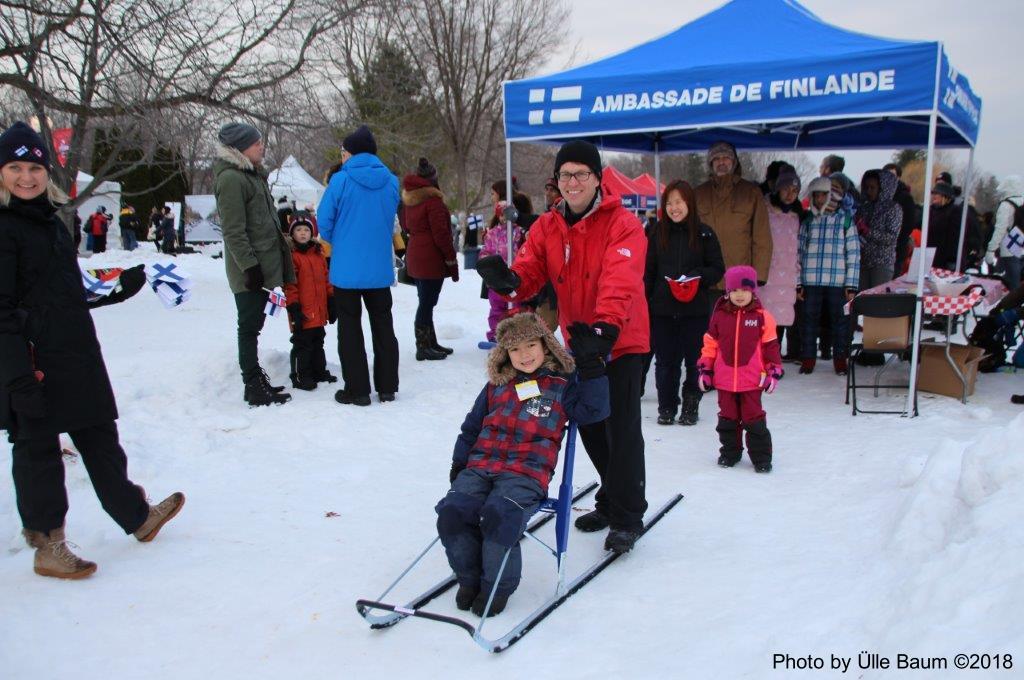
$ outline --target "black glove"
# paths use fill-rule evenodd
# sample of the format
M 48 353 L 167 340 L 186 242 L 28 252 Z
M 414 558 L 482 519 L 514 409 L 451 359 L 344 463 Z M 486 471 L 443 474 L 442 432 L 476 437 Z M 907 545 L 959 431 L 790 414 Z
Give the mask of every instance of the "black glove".
M 453 462 L 450 472 L 449 479 L 450 483 L 453 483 L 460 472 L 465 469 L 466 465 Z
M 12 380 L 7 384 L 11 409 L 25 417 L 37 419 L 46 416 L 46 405 L 45 394 L 41 383 L 34 374 L 26 374 Z
M 297 329 L 301 329 L 303 322 L 307 320 L 307 318 L 302 311 L 301 304 L 297 302 L 287 305 L 286 309 L 293 324 Z
M 337 312 L 333 300 L 329 298 L 328 303 L 328 319 L 330 324 L 334 324 L 337 320 Z
M 510 295 L 520 286 L 521 282 L 519 276 L 509 269 L 507 265 L 499 255 L 491 255 L 478 260 L 476 267 L 477 271 L 488 287 L 501 295 Z
M 114 291 L 89 303 L 90 307 L 94 308 L 122 302 L 134 296 L 146 284 L 146 277 L 143 264 L 123 270 L 119 277 L 117 286 Z
M 568 327 L 570 335 L 569 345 L 575 359 L 578 373 L 582 378 L 587 379 L 599 377 L 604 374 L 605 368 L 604 360 L 614 344 L 618 334 L 618 329 L 610 324 L 600 323 L 590 326 L 583 322 L 575 322 Z
M 249 291 L 253 292 L 262 290 L 264 283 L 264 278 L 262 270 L 259 264 L 257 264 L 244 271 L 245 279 L 245 288 Z

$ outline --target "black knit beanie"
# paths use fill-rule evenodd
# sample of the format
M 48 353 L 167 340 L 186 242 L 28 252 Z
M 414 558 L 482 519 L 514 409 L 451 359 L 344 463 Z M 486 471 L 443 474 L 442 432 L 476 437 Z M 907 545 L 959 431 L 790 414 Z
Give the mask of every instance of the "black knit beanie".
M 436 183 L 438 179 L 438 175 L 436 167 L 429 163 L 428 159 L 424 157 L 420 157 L 416 171 L 416 175 L 432 183 Z
M 18 120 L 0 135 L 0 167 L 12 162 L 29 162 L 43 165 L 48 171 L 51 169 L 49 152 L 41 136 L 25 123 Z
M 377 154 L 377 144 L 371 131 L 366 125 L 362 125 L 355 131 L 344 139 L 342 143 L 342 148 L 352 155 L 356 155 L 362 153 Z
M 602 173 L 602 165 L 600 153 L 597 147 L 589 142 L 582 140 L 576 140 L 565 143 L 561 146 L 556 156 L 554 170 L 556 179 L 563 163 L 571 162 L 585 164 L 600 180 Z

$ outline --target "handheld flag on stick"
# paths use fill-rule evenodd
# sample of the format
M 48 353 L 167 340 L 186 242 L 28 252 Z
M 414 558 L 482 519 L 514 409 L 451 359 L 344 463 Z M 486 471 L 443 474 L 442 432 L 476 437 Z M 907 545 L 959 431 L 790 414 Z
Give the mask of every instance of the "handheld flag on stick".
M 264 289 L 268 294 L 268 300 L 265 310 L 265 314 L 272 317 L 277 315 L 281 310 L 286 307 L 286 297 L 283 291 L 280 287 L 276 287 L 272 290 Z

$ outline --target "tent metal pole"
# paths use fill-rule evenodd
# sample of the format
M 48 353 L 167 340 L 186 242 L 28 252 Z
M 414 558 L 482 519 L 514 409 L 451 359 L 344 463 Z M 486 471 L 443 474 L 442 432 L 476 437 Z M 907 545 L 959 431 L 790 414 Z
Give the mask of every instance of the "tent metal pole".
M 506 205 L 512 205 L 513 192 L 512 171 L 512 142 L 507 140 L 506 145 Z M 507 261 L 510 265 L 513 260 L 513 224 L 510 220 L 506 220 L 507 244 Z
M 919 267 L 916 273 L 916 292 L 917 297 L 915 321 L 913 332 L 913 341 L 906 411 L 908 417 L 914 417 L 913 407 L 916 400 L 918 366 L 922 326 L 925 267 L 925 257 L 920 257 L 919 262 Z M 937 112 L 933 109 L 930 119 L 924 183 L 924 196 L 925 204 L 923 212 L 921 232 L 921 249 L 926 248 L 928 243 L 930 212 L 928 201 L 929 192 L 933 179 L 933 159 L 935 151 L 937 124 Z
M 960 227 L 957 254 L 956 271 L 961 272 L 963 264 L 962 260 L 965 237 L 965 230 L 968 213 L 970 199 L 972 195 L 973 171 L 974 158 L 975 150 L 973 146 L 970 149 L 968 168 L 963 190 L 963 207 L 961 213 Z
M 655 188 L 655 208 L 656 212 L 661 208 L 660 204 L 661 196 L 660 185 L 661 187 L 660 148 L 660 140 L 656 138 L 654 142 L 654 166 Z

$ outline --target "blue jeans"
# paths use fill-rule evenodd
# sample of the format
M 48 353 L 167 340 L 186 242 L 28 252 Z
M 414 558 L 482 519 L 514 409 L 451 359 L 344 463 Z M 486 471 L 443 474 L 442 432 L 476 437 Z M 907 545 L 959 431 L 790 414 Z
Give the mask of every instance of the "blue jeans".
M 801 329 L 801 359 L 816 358 L 816 347 L 820 328 L 822 309 L 827 309 L 831 327 L 832 354 L 834 359 L 848 356 L 851 339 L 850 334 L 850 320 L 843 310 L 846 300 L 844 288 L 834 287 L 808 286 L 804 289 L 804 308 L 803 325 Z
M 138 247 L 137 237 L 134 231 L 130 230 L 123 230 L 121 233 L 122 246 L 124 250 L 132 251 Z
M 415 316 L 415 324 L 419 326 L 430 326 L 433 322 L 433 310 L 439 299 L 440 292 L 445 279 L 415 279 L 418 297 L 418 305 Z
M 465 469 L 457 476 L 448 494 L 434 507 L 438 515 L 437 528 L 449 562 L 460 584 L 487 592 L 492 588 L 507 550 L 511 550 L 497 589 L 498 594 L 508 595 L 515 591 L 521 579 L 522 561 L 519 540 L 530 518 L 536 511 L 545 496 L 538 483 L 530 477 L 510 472 L 490 473 L 477 469 Z
M 1003 278 L 1006 283 L 1009 290 L 1012 291 L 1020 285 L 1022 276 L 1022 257 L 999 257 L 997 263 L 997 268 L 1002 270 L 1004 274 Z

